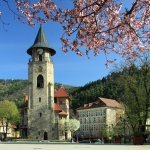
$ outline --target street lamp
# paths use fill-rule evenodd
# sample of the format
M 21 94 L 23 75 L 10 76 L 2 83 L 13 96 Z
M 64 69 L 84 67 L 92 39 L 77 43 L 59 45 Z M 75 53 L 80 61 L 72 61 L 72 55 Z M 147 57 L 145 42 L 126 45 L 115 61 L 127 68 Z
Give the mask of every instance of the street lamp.
M 124 127 L 123 125 L 124 132 L 124 144 L 126 144 L 125 131 L 125 124 L 126 120 L 124 118 L 120 117 L 121 121 L 123 121 L 123 122 Z

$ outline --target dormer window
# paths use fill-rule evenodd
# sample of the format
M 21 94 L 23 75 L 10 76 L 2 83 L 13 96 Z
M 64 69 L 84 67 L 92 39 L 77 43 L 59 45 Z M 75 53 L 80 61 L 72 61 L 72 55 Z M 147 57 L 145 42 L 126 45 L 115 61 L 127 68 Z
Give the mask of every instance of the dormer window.
M 44 80 L 42 75 L 39 75 L 37 78 L 37 87 L 39 88 L 43 88 L 44 86 Z

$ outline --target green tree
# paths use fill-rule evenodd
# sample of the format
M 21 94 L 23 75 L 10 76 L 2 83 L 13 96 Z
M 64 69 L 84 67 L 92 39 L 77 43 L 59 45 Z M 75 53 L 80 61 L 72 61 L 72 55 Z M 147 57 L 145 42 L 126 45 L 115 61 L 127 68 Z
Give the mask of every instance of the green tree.
M 120 74 L 120 75 L 118 79 L 118 83 L 122 89 L 122 92 L 120 96 L 120 102 L 121 100 L 124 104 L 125 108 L 125 115 L 126 115 L 131 126 L 133 130 L 133 132 L 136 130 L 140 130 L 144 132 L 147 119 L 148 119 L 148 109 L 150 105 L 150 59 L 149 54 L 145 54 L 137 60 L 136 61 L 129 64 L 130 67 L 124 67 L 124 68 Z
M 8 100 L 3 100 L 5 101 L 0 101 L 0 107 L 1 105 L 0 110 L 0 118 L 2 121 L 5 120 L 6 128 L 6 133 L 4 138 L 8 137 L 7 136 L 7 130 L 9 123 L 11 124 L 15 124 L 15 125 L 19 122 L 19 118 L 20 118 L 19 112 L 14 102 L 12 102 Z

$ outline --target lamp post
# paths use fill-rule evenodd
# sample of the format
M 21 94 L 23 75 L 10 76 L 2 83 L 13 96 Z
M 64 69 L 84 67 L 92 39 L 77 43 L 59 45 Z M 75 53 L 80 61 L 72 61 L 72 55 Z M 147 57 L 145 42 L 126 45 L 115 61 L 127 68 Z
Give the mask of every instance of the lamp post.
M 126 144 L 125 131 L 125 121 L 127 120 L 123 119 L 124 127 L 124 144 Z
M 120 117 L 121 121 L 123 121 L 123 125 L 124 135 L 124 144 L 126 144 L 125 133 L 125 124 L 126 120 L 123 118 L 122 120 L 122 117 Z

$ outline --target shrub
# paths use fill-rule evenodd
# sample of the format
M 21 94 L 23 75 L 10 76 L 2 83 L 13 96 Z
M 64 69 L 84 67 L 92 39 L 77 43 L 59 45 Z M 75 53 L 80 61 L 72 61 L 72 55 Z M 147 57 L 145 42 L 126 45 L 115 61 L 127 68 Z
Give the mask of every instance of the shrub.
M 142 136 L 144 134 L 140 131 L 135 131 L 134 134 L 134 136 Z

